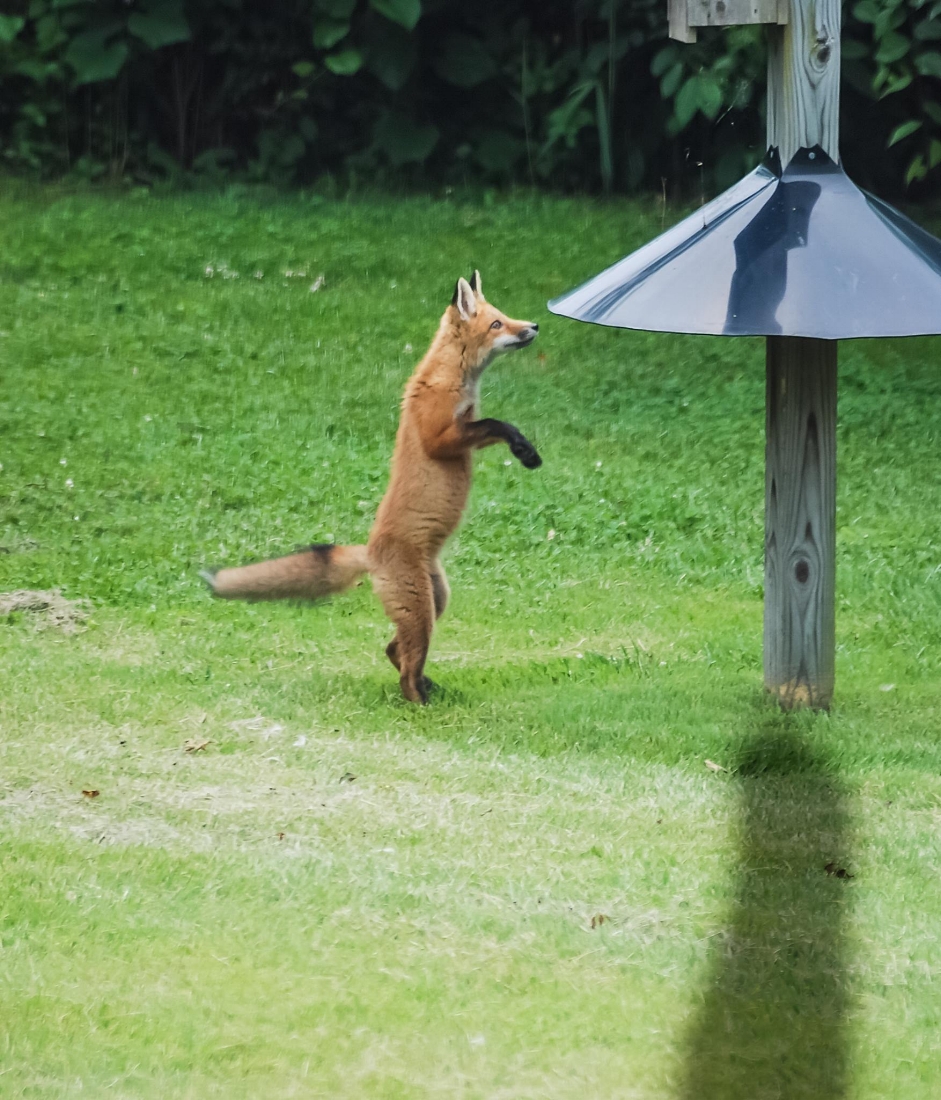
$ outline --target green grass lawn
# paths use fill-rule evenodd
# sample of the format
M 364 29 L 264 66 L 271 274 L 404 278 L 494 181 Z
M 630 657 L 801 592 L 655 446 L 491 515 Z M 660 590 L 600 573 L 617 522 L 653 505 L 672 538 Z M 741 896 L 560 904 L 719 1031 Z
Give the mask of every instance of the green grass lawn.
M 622 1098 L 626 1100 L 928 1100 L 941 1094 L 941 538 L 941 345 L 933 340 L 846 343 L 840 347 L 837 693 L 831 714 L 783 716 L 761 696 L 764 373 L 762 342 L 611 332 L 549 317 L 544 302 L 657 233 L 661 215 L 653 205 L 554 198 L 349 200 L 253 195 L 158 197 L 9 190 L 0 200 L 0 589 L 55 589 L 92 607 L 83 629 L 68 634 L 23 611 L 0 621 L 0 1097 L 288 1098 Z M 391 631 L 368 587 L 316 608 L 213 603 L 198 580 L 199 567 L 271 556 L 310 541 L 363 541 L 384 488 L 402 385 L 432 335 L 456 279 L 477 265 L 497 306 L 541 323 L 537 346 L 499 362 L 484 379 L 484 413 L 514 421 L 542 452 L 544 467 L 527 472 L 500 447 L 481 453 L 469 514 L 445 561 L 455 594 L 434 641 L 428 672 L 443 688 L 425 710 L 404 704 L 383 650 Z

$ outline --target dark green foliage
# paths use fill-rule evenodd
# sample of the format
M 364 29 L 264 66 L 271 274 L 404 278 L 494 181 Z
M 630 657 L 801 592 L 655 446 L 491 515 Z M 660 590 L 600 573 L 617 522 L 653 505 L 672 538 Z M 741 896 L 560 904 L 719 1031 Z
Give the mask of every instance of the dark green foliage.
M 757 27 L 704 32 L 695 46 L 666 39 L 666 0 L 480 0 L 474 7 L 437 0 L 80 0 L 10 0 L 0 22 L 0 163 L 13 170 L 44 174 L 218 183 L 224 176 L 281 183 L 308 182 L 327 173 L 375 179 L 391 173 L 411 181 L 533 183 L 560 188 L 631 190 L 644 186 L 690 194 L 725 186 L 753 166 L 764 152 L 765 65 L 762 32 Z M 941 0 L 862 0 L 845 12 L 843 154 L 855 178 L 882 192 L 927 194 L 941 173 Z
M 862 0 L 853 7 L 853 37 L 845 44 L 845 72 L 850 83 L 883 104 L 882 116 L 892 128 L 887 140 L 894 170 L 903 172 L 906 186 L 925 180 L 941 162 L 941 2 L 934 0 Z

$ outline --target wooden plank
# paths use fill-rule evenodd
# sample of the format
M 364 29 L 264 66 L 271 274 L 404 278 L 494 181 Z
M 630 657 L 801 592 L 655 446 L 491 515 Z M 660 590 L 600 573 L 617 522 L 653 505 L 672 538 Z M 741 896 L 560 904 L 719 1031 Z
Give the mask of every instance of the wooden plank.
M 670 38 L 685 43 L 694 43 L 697 39 L 697 32 L 689 26 L 688 15 L 688 0 L 668 0 L 668 33 Z
M 786 165 L 799 148 L 820 145 L 834 161 L 838 161 L 841 0 L 790 0 L 787 26 L 770 26 L 768 33 L 768 103 L 767 122 L 768 144 L 779 148 L 782 164 Z
M 774 24 L 779 22 L 779 8 L 780 0 L 687 0 L 687 20 L 690 27 L 711 26 L 728 26 L 758 24 Z M 785 7 L 785 21 L 787 16 Z
M 835 545 L 837 342 L 789 337 L 767 338 L 764 672 L 765 687 L 787 708 L 807 706 L 829 708 L 834 686 L 835 626 Z

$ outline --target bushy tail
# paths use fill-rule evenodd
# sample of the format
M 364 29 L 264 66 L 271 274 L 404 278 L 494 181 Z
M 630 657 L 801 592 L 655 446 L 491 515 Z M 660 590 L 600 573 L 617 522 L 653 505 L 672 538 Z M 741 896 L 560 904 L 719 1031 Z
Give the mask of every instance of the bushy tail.
M 313 600 L 343 591 L 351 586 L 368 571 L 366 546 L 339 546 L 323 544 L 280 558 L 240 567 L 222 569 L 216 572 L 204 571 L 201 575 L 216 596 L 224 598 L 256 600 L 296 599 Z

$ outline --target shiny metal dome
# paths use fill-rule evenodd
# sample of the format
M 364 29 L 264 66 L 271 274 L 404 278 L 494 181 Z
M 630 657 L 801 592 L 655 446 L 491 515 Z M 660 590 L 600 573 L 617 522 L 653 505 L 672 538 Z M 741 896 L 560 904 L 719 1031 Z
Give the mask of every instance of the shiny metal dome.
M 857 188 L 820 147 L 799 150 L 782 173 L 776 149 L 748 176 L 669 230 L 581 286 L 549 302 L 551 312 L 578 320 L 622 328 L 720 335 L 782 335 L 833 339 L 941 334 L 941 242 L 888 204 Z

